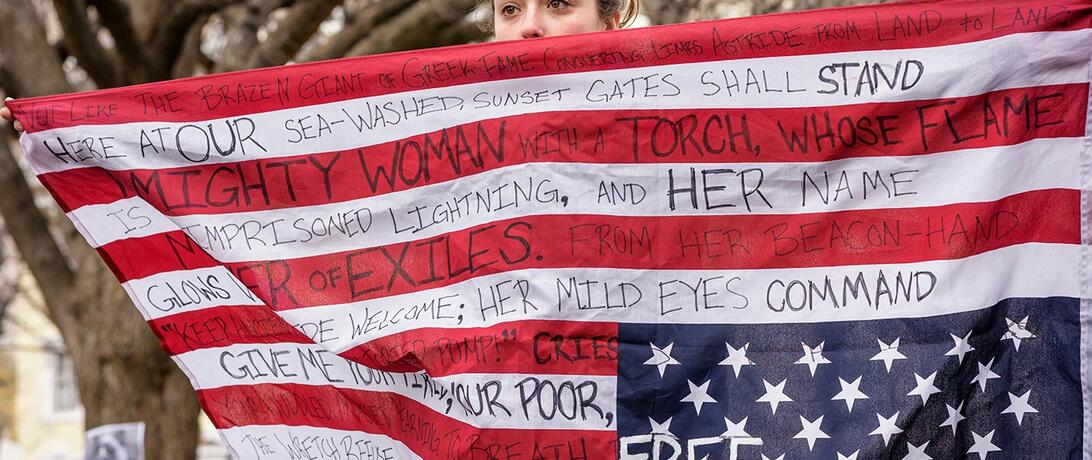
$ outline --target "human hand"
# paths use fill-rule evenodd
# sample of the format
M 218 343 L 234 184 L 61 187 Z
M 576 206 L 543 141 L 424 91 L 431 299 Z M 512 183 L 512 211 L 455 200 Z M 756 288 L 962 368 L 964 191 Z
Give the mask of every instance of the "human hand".
M 19 121 L 13 119 L 13 115 L 10 109 L 5 106 L 0 107 L 0 118 L 12 122 L 14 127 L 17 132 L 23 132 L 23 127 Z M 12 100 L 9 96 L 5 101 Z

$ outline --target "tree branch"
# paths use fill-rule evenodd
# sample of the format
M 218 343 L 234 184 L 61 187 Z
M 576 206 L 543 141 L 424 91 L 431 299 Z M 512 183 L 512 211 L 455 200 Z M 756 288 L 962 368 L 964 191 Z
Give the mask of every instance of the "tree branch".
M 4 126 L 0 135 L 0 183 L 6 184 L 4 193 L 0 194 L 0 214 L 4 219 L 8 232 L 15 242 L 21 256 L 38 282 L 47 305 L 67 305 L 63 294 L 75 279 L 73 270 L 68 265 L 68 258 L 61 251 L 50 231 L 48 221 L 42 211 L 35 203 L 33 194 L 24 177 L 22 170 L 16 161 L 10 148 L 11 132 L 10 126 Z
M 18 97 L 63 93 L 73 91 L 71 84 L 66 80 L 58 53 L 47 41 L 42 24 L 29 0 L 5 0 L 0 2 L 0 46 L 0 65 L 3 69 L 5 91 L 9 96 Z
M 161 18 L 165 17 L 171 6 L 179 0 L 119 0 L 127 4 L 130 10 L 130 16 L 131 22 L 140 39 L 140 43 L 146 45 L 148 39 L 152 34 L 159 23 Z
M 225 44 L 219 60 L 214 67 L 214 72 L 220 72 L 244 69 L 250 56 L 259 45 L 258 32 L 266 23 L 273 12 L 278 8 L 287 6 L 285 0 L 249 0 L 245 6 L 234 8 L 225 9 L 221 15 L 225 24 Z
M 700 13 L 699 7 L 702 0 L 644 0 L 642 3 L 642 12 L 648 16 L 653 24 L 670 24 L 684 22 L 690 20 L 696 19 L 695 15 Z
M 19 275 L 21 271 L 21 265 L 14 253 L 14 248 L 8 248 L 12 243 L 3 224 L 2 218 L 0 221 L 0 336 L 3 336 L 3 321 L 7 319 L 5 313 L 6 309 L 12 300 L 16 297 L 19 292 Z
M 79 64 L 95 82 L 98 87 L 102 88 L 118 86 L 124 83 L 117 57 L 102 46 L 97 37 L 97 27 L 88 18 L 86 3 L 82 0 L 54 0 L 53 5 L 64 32 L 64 39 L 68 50 L 77 60 Z
M 116 49 L 123 63 L 128 82 L 144 82 L 149 81 L 147 65 L 147 59 L 141 38 L 134 27 L 129 7 L 123 0 L 90 0 L 99 12 L 99 20 L 107 30 L 109 30 L 114 41 Z
M 377 26 L 386 22 L 403 11 L 418 0 L 382 0 L 367 4 L 362 11 L 353 14 L 342 30 L 322 44 L 313 48 L 308 52 L 299 57 L 299 61 L 313 61 L 338 58 L 346 56 L 351 51 L 353 46 L 365 39 Z
M 457 23 L 467 21 L 466 16 L 476 5 L 476 0 L 445 0 L 444 11 L 438 11 L 432 0 L 420 0 L 407 10 L 376 27 L 366 39 L 353 46 L 348 55 L 367 55 L 437 46 L 435 31 L 444 30 Z
M 74 275 L 59 242 L 50 231 L 50 219 L 46 212 L 36 206 L 32 191 L 9 146 L 12 131 L 8 125 L 0 128 L 0 183 L 5 184 L 5 192 L 0 194 L 0 210 L 17 248 L 43 292 L 51 315 L 55 322 L 62 316 L 70 316 L 73 306 L 65 291 L 72 285 Z M 42 25 L 29 0 L 6 0 L 0 3 L 0 30 L 0 70 L 6 95 L 18 97 L 73 92 L 73 86 L 66 80 L 59 56 L 46 39 Z M 70 223 L 61 228 L 74 233 Z M 84 252 L 95 252 L 87 248 Z
M 882 3 L 886 0 L 799 0 L 795 1 L 790 4 L 786 4 L 782 1 L 778 0 L 754 0 L 752 6 L 751 11 L 753 15 L 779 12 L 784 11 L 796 11 L 813 9 L 818 8 L 826 8 L 853 5 L 876 3 Z
M 340 4 L 342 0 L 313 0 L 305 2 L 299 2 L 292 6 L 287 14 L 278 22 L 276 27 L 257 52 L 252 54 L 250 58 L 246 63 L 246 68 L 264 67 L 282 65 L 294 58 L 305 42 L 316 32 L 318 28 L 336 6 Z
M 438 33 L 433 46 L 448 46 L 483 41 L 489 38 L 490 34 L 483 31 L 478 24 L 467 20 L 462 20 L 450 25 Z
M 208 19 L 208 15 L 203 15 L 198 21 L 193 24 L 184 41 L 182 51 L 173 66 L 172 74 L 172 78 L 179 78 L 194 75 L 203 67 L 206 73 L 212 69 L 213 64 L 209 58 L 202 52 L 201 48 L 202 40 L 201 31 L 205 23 Z
M 174 63 L 182 50 L 186 35 L 192 26 L 205 14 L 210 14 L 233 4 L 236 0 L 180 0 L 172 5 L 167 15 L 156 28 L 150 40 L 150 48 L 148 55 L 151 62 L 150 69 L 150 77 L 152 81 L 169 78 Z

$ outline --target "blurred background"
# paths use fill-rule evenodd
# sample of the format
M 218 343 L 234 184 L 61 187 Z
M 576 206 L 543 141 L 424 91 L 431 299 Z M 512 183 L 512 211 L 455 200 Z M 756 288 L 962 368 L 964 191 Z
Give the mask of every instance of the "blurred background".
M 135 421 L 147 422 L 147 459 L 228 459 L 213 428 L 202 415 L 187 379 L 160 349 L 155 338 L 112 275 L 23 166 L 12 126 L 0 124 L 0 454 L 0 459 L 63 460 L 82 458 L 85 429 L 105 424 Z M 491 13 L 473 0 L 0 0 L 0 96 L 21 97 L 103 88 L 241 69 L 491 40 L 478 24 Z M 642 0 L 642 13 L 634 27 L 873 2 L 868 0 Z

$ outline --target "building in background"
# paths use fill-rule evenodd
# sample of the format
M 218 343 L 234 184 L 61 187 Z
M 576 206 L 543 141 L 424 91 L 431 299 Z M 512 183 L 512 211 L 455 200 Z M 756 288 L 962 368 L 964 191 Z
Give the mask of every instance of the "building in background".
M 81 460 L 84 452 L 84 420 L 71 358 L 65 351 L 59 332 L 45 315 L 40 299 L 35 298 L 32 282 L 26 278 L 23 285 L 30 284 L 29 289 L 23 289 L 3 311 L 4 317 L 0 327 L 0 460 Z M 230 458 L 211 424 L 202 416 L 202 435 L 197 458 L 201 460 L 222 460 Z
M 37 460 L 80 460 L 83 453 L 83 412 L 79 400 L 70 357 L 65 353 L 59 333 L 38 306 L 42 304 L 24 289 L 6 308 L 0 336 L 0 409 L 0 436 L 0 460 L 14 459 Z

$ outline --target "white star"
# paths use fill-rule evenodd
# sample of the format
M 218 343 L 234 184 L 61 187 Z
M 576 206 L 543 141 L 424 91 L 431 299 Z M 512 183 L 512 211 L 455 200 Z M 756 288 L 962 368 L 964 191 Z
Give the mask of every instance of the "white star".
M 897 412 L 889 418 L 882 417 L 878 412 L 876 415 L 879 425 L 876 429 L 872 431 L 869 435 L 880 435 L 884 440 L 885 446 L 889 443 L 890 437 L 895 434 L 903 432 L 903 430 L 896 425 L 899 412 Z
M 859 454 L 859 449 L 851 454 L 847 455 L 844 455 L 839 452 L 837 454 L 837 460 L 857 460 L 857 458 Z
M 783 454 L 778 457 L 774 459 L 771 459 L 766 456 L 763 454 L 761 455 L 762 459 L 763 460 L 784 460 L 785 454 Z
M 994 361 L 992 357 L 989 362 L 984 365 L 978 362 L 978 372 L 972 382 L 980 384 L 981 391 L 984 391 L 987 384 L 988 380 L 1001 377 L 998 374 L 994 373 L 991 368 Z
M 864 399 L 869 399 L 869 397 L 859 390 L 862 377 L 858 377 L 854 382 L 850 383 L 840 378 L 839 379 L 839 383 L 841 387 L 841 391 L 832 398 L 832 400 L 843 400 L 846 402 L 848 411 L 852 412 L 852 408 L 855 400 Z
M 919 446 L 914 445 L 908 442 L 907 444 L 908 448 L 908 453 L 902 460 L 932 460 L 932 457 L 925 453 L 925 449 L 928 447 L 929 443 L 927 440 L 923 445 Z
M 670 427 L 673 417 L 669 417 L 667 420 L 662 423 L 657 422 L 650 417 L 649 416 L 649 421 L 651 428 L 651 434 L 656 434 L 665 435 L 673 437 L 675 436 L 670 432 Z
M 954 436 L 956 433 L 958 424 L 966 418 L 961 414 L 964 402 L 962 400 L 958 408 L 954 408 L 947 404 L 948 418 L 942 423 L 941 427 L 950 426 Z
M 1028 413 L 1038 413 L 1038 410 L 1031 406 L 1028 400 L 1030 397 L 1030 389 L 1021 396 L 1017 396 L 1013 393 L 1009 393 L 1010 405 L 1009 407 L 1002 411 L 1002 414 L 1011 413 L 1015 415 L 1018 421 L 1018 425 L 1022 423 L 1023 416 Z
M 740 422 L 733 422 L 729 419 L 725 417 L 724 419 L 726 428 L 725 432 L 721 434 L 721 437 L 726 438 L 731 438 L 740 437 L 749 438 L 751 437 L 745 430 L 746 425 L 748 418 L 744 417 Z
M 972 434 L 974 438 L 974 445 L 968 450 L 967 455 L 973 453 L 978 455 L 980 460 L 984 460 L 990 452 L 999 451 L 1002 450 L 992 443 L 992 438 L 994 435 L 995 431 L 990 432 L 984 436 L 980 436 L 972 431 Z
M 690 389 L 690 393 L 680 401 L 683 402 L 689 402 L 694 404 L 696 411 L 699 416 L 703 404 L 708 403 L 714 403 L 718 401 L 708 395 L 708 387 L 711 381 L 712 380 L 706 381 L 703 385 L 698 386 L 688 380 L 687 382 Z
M 1008 329 L 1003 336 L 1001 340 L 1012 340 L 1017 352 L 1019 349 L 1021 344 L 1021 340 L 1034 338 L 1037 336 L 1026 329 L 1028 318 L 1026 315 L 1021 321 L 1015 322 L 1007 318 L 1006 319 Z
M 921 397 L 923 406 L 927 403 L 929 397 L 933 394 L 939 393 L 940 391 L 934 384 L 937 372 L 935 372 L 926 378 L 921 378 L 918 374 L 914 373 L 914 376 L 917 382 L 916 387 L 906 396 L 911 396 L 916 395 Z
M 737 378 L 739 377 L 742 367 L 748 365 L 754 365 L 754 362 L 749 359 L 746 355 L 749 347 L 749 343 L 745 343 L 741 348 L 737 349 L 725 342 L 727 348 L 728 356 L 717 365 L 727 365 L 732 367 Z
M 651 365 L 656 366 L 662 379 L 663 377 L 667 366 L 680 364 L 677 360 L 670 356 L 672 352 L 673 343 L 668 344 L 666 347 L 662 348 L 650 343 L 652 353 L 652 357 L 643 363 L 645 365 Z
M 794 436 L 794 439 L 803 439 L 807 440 L 810 452 L 812 450 L 817 439 L 828 439 L 831 437 L 821 430 L 821 425 L 824 417 L 822 415 L 814 421 L 808 421 L 802 416 L 800 416 L 800 421 L 802 426 L 802 430 Z
M 884 362 L 887 371 L 890 372 L 892 365 L 895 360 L 906 359 L 906 356 L 899 352 L 898 350 L 901 337 L 894 340 L 890 345 L 877 338 L 881 351 L 869 360 L 875 361 L 879 360 Z
M 770 404 L 771 406 L 772 413 L 776 414 L 776 410 L 779 404 L 783 402 L 789 402 L 794 401 L 784 393 L 784 388 L 787 380 L 783 380 L 777 385 L 771 385 L 767 380 L 762 380 L 765 387 L 766 393 L 755 402 L 765 402 Z
M 801 343 L 804 353 L 802 357 L 795 362 L 795 364 L 806 364 L 809 368 L 810 374 L 814 377 L 817 367 L 822 364 L 830 364 L 831 362 L 822 355 L 823 348 L 825 342 L 820 342 L 820 344 L 814 348 L 809 347 L 806 343 L 802 342 Z
M 964 357 L 968 352 L 976 350 L 969 343 L 969 339 L 973 331 L 968 331 L 966 335 L 962 338 L 950 333 L 952 339 L 954 343 L 953 347 L 945 353 L 945 356 L 958 356 L 958 364 L 961 364 Z

